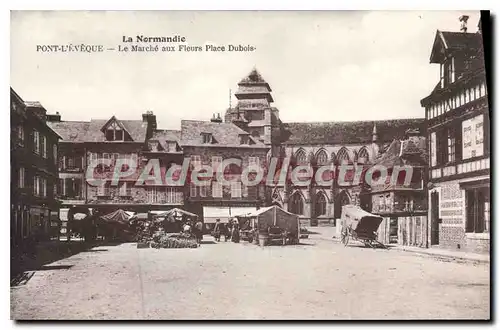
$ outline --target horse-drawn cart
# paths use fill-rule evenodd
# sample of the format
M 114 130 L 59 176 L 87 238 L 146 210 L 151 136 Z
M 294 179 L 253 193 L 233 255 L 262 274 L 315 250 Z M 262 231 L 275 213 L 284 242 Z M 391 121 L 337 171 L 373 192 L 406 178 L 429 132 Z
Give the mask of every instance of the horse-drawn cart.
M 374 248 L 378 247 L 387 248 L 386 246 L 377 240 L 377 231 L 380 224 L 384 219 L 380 216 L 369 213 L 354 205 L 345 205 L 342 209 L 341 224 L 342 222 L 341 237 L 341 241 L 346 247 L 348 244 L 351 237 L 354 240 L 362 242 L 366 246 Z

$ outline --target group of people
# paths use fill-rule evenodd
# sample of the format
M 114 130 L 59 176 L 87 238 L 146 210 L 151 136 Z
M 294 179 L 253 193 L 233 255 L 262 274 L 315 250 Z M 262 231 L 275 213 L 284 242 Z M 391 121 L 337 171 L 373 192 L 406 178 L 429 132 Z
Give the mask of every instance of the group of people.
M 240 228 L 238 220 L 236 218 L 231 220 L 226 224 L 221 223 L 219 218 L 217 219 L 213 230 L 213 235 L 216 242 L 220 242 L 221 235 L 224 235 L 226 243 L 229 239 L 230 240 L 235 243 L 239 243 L 240 239 Z
M 199 245 L 201 245 L 201 243 L 203 236 L 203 223 L 200 221 L 198 221 L 192 225 L 188 222 L 185 223 L 183 227 L 183 232 L 187 234 L 193 234 L 195 237 L 198 244 Z

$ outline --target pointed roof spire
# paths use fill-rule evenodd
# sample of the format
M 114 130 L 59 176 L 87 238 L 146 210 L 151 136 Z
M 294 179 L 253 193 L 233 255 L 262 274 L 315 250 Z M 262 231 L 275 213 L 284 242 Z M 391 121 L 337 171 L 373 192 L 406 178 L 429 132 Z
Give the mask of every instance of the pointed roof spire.
M 238 84 L 238 89 L 235 94 L 235 96 L 238 100 L 245 99 L 249 99 L 266 98 L 270 102 L 274 102 L 271 94 L 272 90 L 269 84 L 265 80 L 255 67 L 254 67 L 249 74 L 244 77 Z
M 378 140 L 378 136 L 377 131 L 376 123 L 374 122 L 372 134 L 372 142 L 376 142 Z

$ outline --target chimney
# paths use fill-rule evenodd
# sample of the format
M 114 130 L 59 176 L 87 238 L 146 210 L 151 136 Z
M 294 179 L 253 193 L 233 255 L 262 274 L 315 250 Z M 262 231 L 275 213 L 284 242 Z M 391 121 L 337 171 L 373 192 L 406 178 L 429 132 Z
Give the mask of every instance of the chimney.
M 218 123 L 222 123 L 222 119 L 219 112 L 218 114 L 217 112 L 217 118 L 214 112 L 212 119 L 211 118 L 211 122 Z
M 142 115 L 143 122 L 147 122 L 149 127 L 153 130 L 155 130 L 157 126 L 156 117 L 153 113 L 153 111 L 146 111 L 146 113 Z
M 56 112 L 56 114 L 50 114 L 46 115 L 47 121 L 52 122 L 60 122 L 61 120 L 61 116 L 59 112 Z
M 468 32 L 467 31 L 467 22 L 469 18 L 469 16 L 465 15 L 463 15 L 459 17 L 459 21 L 463 23 L 461 23 L 461 28 L 460 30 L 464 33 Z

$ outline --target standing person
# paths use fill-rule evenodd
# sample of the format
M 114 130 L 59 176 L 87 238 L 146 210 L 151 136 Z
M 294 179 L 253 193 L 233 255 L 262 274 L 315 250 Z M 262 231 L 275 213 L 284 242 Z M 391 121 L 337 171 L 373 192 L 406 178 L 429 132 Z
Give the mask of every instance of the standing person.
M 232 242 L 237 243 L 239 243 L 240 239 L 239 227 L 239 223 L 237 220 L 233 220 L 232 230 L 232 234 L 231 236 Z
M 224 225 L 223 225 L 225 240 L 226 243 L 231 237 L 231 226 L 230 222 L 229 222 Z
M 191 234 L 191 227 L 189 223 L 190 222 L 186 222 L 183 227 L 183 232 L 186 234 Z
M 214 228 L 214 235 L 215 241 L 220 242 L 221 228 L 221 226 L 220 219 L 216 219 L 216 222 Z
M 196 238 L 198 245 L 201 245 L 201 243 L 203 236 L 203 223 L 199 220 L 198 220 L 195 225 L 194 228 L 195 228 L 195 232 Z

